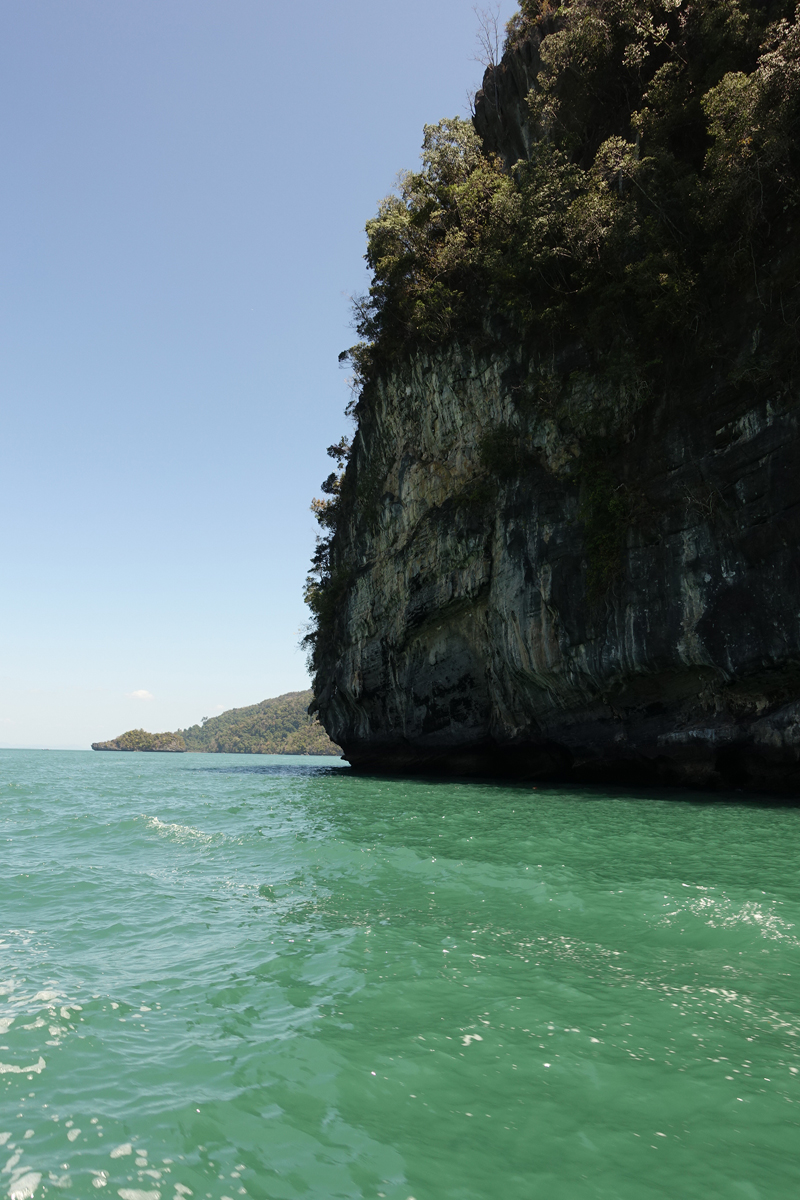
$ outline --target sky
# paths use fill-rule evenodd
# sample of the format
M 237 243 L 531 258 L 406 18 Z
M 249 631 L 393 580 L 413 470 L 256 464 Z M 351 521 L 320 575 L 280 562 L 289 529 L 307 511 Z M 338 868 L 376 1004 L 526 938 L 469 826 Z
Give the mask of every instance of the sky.
M 475 14 L 470 0 L 309 0 L 301 7 L 264 0 L 6 0 L 0 8 L 0 622 L 0 747 L 84 748 L 134 727 L 166 731 L 309 684 L 299 643 L 308 616 L 301 595 L 317 528 L 308 506 L 332 467 L 325 448 L 352 429 L 344 414 L 350 389 L 336 356 L 353 342 L 349 297 L 366 289 L 364 226 L 402 169 L 417 166 L 424 123 L 468 112 L 468 93 L 480 84 Z M 509 18 L 517 5 L 501 0 L 500 18 Z

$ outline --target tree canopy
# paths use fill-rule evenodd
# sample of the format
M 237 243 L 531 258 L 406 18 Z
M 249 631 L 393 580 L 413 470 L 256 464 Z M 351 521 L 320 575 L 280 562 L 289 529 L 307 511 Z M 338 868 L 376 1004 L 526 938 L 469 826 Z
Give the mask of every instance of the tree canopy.
M 689 386 L 710 372 L 733 388 L 747 378 L 780 387 L 796 367 L 800 290 L 796 227 L 800 197 L 800 26 L 794 0 L 524 0 L 508 26 L 505 59 L 486 73 L 483 104 L 495 105 L 496 142 L 503 143 L 503 77 L 523 42 L 534 48 L 538 69 L 524 109 L 528 153 L 516 163 L 503 162 L 480 141 L 471 123 L 455 117 L 425 127 L 420 169 L 400 173 L 397 187 L 366 226 L 371 286 L 354 305 L 360 341 L 347 352 L 359 396 L 353 414 L 363 424 L 377 380 L 417 352 L 453 341 L 529 345 L 539 374 L 528 389 L 534 402 L 557 394 L 577 364 L 593 381 L 639 397 Z M 313 666 L 348 586 L 351 566 L 337 548 L 336 527 L 345 509 L 368 520 L 367 483 L 355 452 L 344 470 L 330 476 L 314 509 L 323 528 L 305 591 L 314 619 L 307 640 Z M 752 354 L 742 352 L 742 312 L 753 304 L 759 312 Z

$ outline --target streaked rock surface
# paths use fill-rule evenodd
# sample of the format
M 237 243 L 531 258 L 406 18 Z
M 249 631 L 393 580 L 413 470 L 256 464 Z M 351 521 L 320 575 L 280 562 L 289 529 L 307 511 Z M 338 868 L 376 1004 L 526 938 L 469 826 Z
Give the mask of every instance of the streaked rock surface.
M 519 349 L 496 347 L 479 354 L 465 348 L 421 356 L 382 383 L 362 417 L 351 470 L 381 481 L 374 511 L 353 504 L 339 535 L 354 572 L 339 615 L 339 635 L 317 703 L 324 726 L 355 766 L 496 772 L 790 789 L 798 787 L 800 750 L 800 494 L 796 397 L 715 386 L 712 372 L 702 399 L 671 396 L 658 403 L 575 390 L 550 407 L 524 405 L 525 380 L 536 367 Z M 620 567 L 605 589 L 591 596 L 584 510 L 586 446 L 600 412 L 604 465 L 628 499 L 628 517 L 620 524 Z M 523 468 L 487 487 L 478 451 L 484 433 L 499 427 L 515 429 L 529 453 Z

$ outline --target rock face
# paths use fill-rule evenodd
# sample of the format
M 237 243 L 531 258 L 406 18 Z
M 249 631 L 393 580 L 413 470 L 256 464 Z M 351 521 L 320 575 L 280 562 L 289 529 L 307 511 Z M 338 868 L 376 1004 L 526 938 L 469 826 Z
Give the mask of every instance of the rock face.
M 529 157 L 533 140 L 528 115 L 527 99 L 541 67 L 540 49 L 543 37 L 555 27 L 556 20 L 554 16 L 534 28 L 527 37 L 521 39 L 512 52 L 504 54 L 501 62 L 486 71 L 482 88 L 476 93 L 474 124 L 486 150 L 500 155 L 509 169 L 518 161 Z
M 339 582 L 334 630 L 318 659 L 315 706 L 327 731 L 353 765 L 363 769 L 410 770 L 800 792 L 800 409 L 796 385 L 759 366 L 770 359 L 768 319 L 757 284 L 732 302 L 721 320 L 726 341 L 699 374 L 657 389 L 624 382 L 613 388 L 586 369 L 579 345 L 534 348 L 486 322 L 485 335 L 407 354 L 383 371 L 363 403 L 347 474 L 359 484 L 342 504 L 335 535 L 335 563 L 348 565 Z M 524 101 L 539 65 L 538 32 L 485 77 L 474 122 L 487 147 L 512 163 L 531 151 Z
M 580 440 L 582 412 L 597 409 L 597 397 L 569 396 L 554 413 L 520 414 L 519 381 L 529 367 L 511 352 L 456 349 L 430 357 L 419 355 L 406 371 L 387 379 L 358 440 L 362 471 L 379 470 L 383 487 L 376 521 L 367 533 L 353 521 L 348 535 L 360 568 L 346 599 L 345 636 L 318 704 L 325 727 L 355 766 L 570 777 L 586 781 L 623 780 L 792 790 L 800 784 L 800 493 L 797 401 L 792 395 L 754 399 L 745 389 L 719 403 L 711 381 L 702 405 L 661 402 L 633 412 L 607 407 L 605 421 L 624 429 L 613 473 L 629 496 L 627 516 L 620 517 L 621 567 L 607 589 L 592 596 L 585 507 L 587 472 Z M 485 430 L 526 423 L 529 429 L 530 459 L 489 493 L 477 450 Z

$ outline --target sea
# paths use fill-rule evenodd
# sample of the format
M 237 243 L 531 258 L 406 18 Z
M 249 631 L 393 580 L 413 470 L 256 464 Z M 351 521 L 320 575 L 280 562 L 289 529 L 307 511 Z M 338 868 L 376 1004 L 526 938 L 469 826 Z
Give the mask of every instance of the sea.
M 797 1200 L 800 1184 L 800 807 L 756 797 L 358 775 L 335 759 L 232 755 L 0 751 L 0 1196 L 174 1200 L 373 1200 Z

